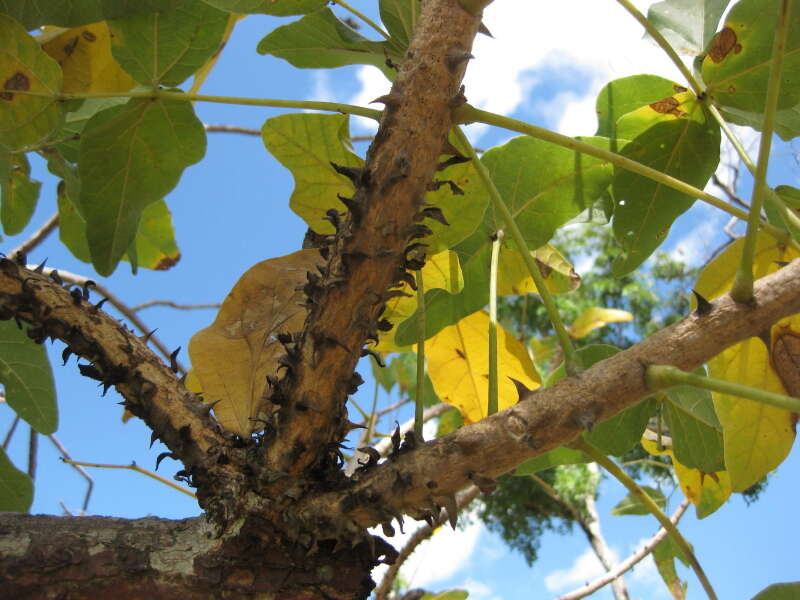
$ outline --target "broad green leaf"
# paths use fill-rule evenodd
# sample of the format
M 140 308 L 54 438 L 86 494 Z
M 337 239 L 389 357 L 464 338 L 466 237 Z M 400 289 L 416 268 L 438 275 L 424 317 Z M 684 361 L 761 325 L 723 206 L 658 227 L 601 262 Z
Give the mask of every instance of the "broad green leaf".
M 707 117 L 703 108 L 691 92 L 680 92 L 625 115 L 617 123 L 618 136 L 632 141 L 621 150 L 622 155 L 702 189 L 715 171 L 719 161 L 720 128 Z M 615 168 L 613 187 L 615 202 L 613 227 L 615 235 L 623 251 L 614 261 L 612 269 L 616 277 L 624 275 L 641 265 L 665 239 L 674 220 L 692 206 L 694 198 L 657 182 L 621 168 Z
M 198 0 L 186 0 L 171 10 L 110 20 L 108 24 L 112 37 L 111 48 L 115 59 L 137 82 L 149 85 L 177 86 L 202 67 L 215 53 L 219 48 L 228 25 L 229 14 Z
M 745 490 L 779 465 L 788 454 L 794 441 L 797 416 L 789 411 L 737 397 L 714 393 L 714 406 L 723 430 L 725 461 L 734 491 Z M 771 329 L 771 352 L 760 338 L 751 338 L 727 348 L 708 363 L 710 376 L 777 393 L 795 395 L 800 393 L 800 387 L 796 387 L 796 357 L 786 350 L 795 346 L 784 343 L 800 334 L 800 315 L 780 320 Z M 698 293 L 711 300 L 729 291 L 738 266 L 744 238 L 736 241 L 706 266 L 699 277 L 696 287 Z M 760 278 L 777 270 L 779 266 L 775 261 L 790 261 L 800 256 L 796 250 L 778 245 L 769 235 L 758 234 L 754 258 L 754 276 Z
M 651 5 L 648 12 L 648 19 L 677 51 L 684 54 L 697 55 L 703 50 L 716 31 L 720 20 L 730 0 L 664 0 Z
M 425 289 L 441 289 L 451 294 L 458 294 L 463 289 L 463 278 L 457 255 L 453 251 L 446 250 L 428 258 L 421 271 Z M 409 296 L 400 296 L 392 298 L 386 302 L 386 307 L 382 317 L 392 323 L 395 327 L 387 332 L 381 332 L 379 342 L 373 349 L 379 352 L 392 352 L 401 350 L 401 346 L 395 344 L 396 325 L 404 321 L 417 311 L 418 295 L 406 282 L 397 290 Z
M 612 168 L 608 163 L 531 137 L 518 137 L 501 146 L 488 150 L 480 159 L 486 165 L 497 188 L 513 215 L 530 249 L 539 248 L 550 240 L 557 228 L 576 216 L 595 202 L 611 182 Z M 504 223 L 492 206 L 486 212 L 485 226 L 490 233 L 504 227 Z M 583 141 L 608 149 L 608 140 L 603 138 L 588 138 Z
M 624 310 L 598 307 L 590 307 L 578 316 L 578 317 L 567 330 L 571 337 L 578 339 L 588 336 L 591 332 L 608 324 L 618 322 L 628 322 L 633 320 L 633 315 L 629 312 Z
M 513 475 L 523 476 L 541 471 L 558 466 L 592 462 L 591 458 L 579 451 L 564 447 L 560 447 L 538 456 L 523 463 L 514 470 Z
M 194 372 L 206 402 L 219 402 L 214 407 L 215 414 L 224 428 L 245 438 L 264 425 L 253 420 L 268 418 L 272 406 L 264 406 L 262 398 L 265 388 L 267 375 L 275 375 L 279 369 L 278 359 L 286 351 L 276 337 L 278 333 L 294 333 L 302 330 L 307 312 L 301 303 L 305 297 L 301 287 L 306 281 L 306 273 L 321 263 L 317 250 L 302 250 L 289 255 L 260 262 L 248 270 L 239 280 L 225 299 L 213 324 L 195 334 L 190 341 L 189 350 Z
M 539 270 L 545 281 L 545 285 L 552 294 L 561 294 L 573 291 L 580 286 L 581 279 L 572 266 L 555 247 L 548 244 L 531 253 L 534 257 Z M 500 253 L 498 271 L 498 295 L 519 295 L 538 292 L 521 253 L 516 250 L 503 247 Z
M 428 372 L 437 395 L 442 401 L 457 407 L 462 412 L 466 423 L 476 422 L 487 416 L 488 394 L 488 338 L 489 316 L 485 311 L 479 311 L 442 330 L 425 344 Z M 518 402 L 518 392 L 510 378 L 516 379 L 532 390 L 539 386 L 539 378 L 525 349 L 515 338 L 499 325 L 497 330 L 499 383 L 498 388 L 498 409 L 502 410 Z
M 26 154 L 0 154 L 0 218 L 5 233 L 9 235 L 15 235 L 21 232 L 29 222 L 35 209 L 41 187 L 41 183 L 30 178 L 30 166 Z
M 97 22 L 106 19 L 170 9 L 183 0 L 40 0 L 0 0 L 0 13 L 8 14 L 17 20 L 29 31 L 41 26 L 50 25 L 70 28 Z
M 617 130 L 617 122 L 619 118 L 626 114 L 663 99 L 677 92 L 676 83 L 658 76 L 642 74 L 622 78 L 611 81 L 602 89 L 598 95 L 596 103 L 596 110 L 598 117 L 598 129 L 596 135 L 611 138 L 613 142 L 618 137 Z
M 9 406 L 38 432 L 47 435 L 56 431 L 58 422 L 56 395 L 50 364 L 43 346 L 35 343 L 28 338 L 24 330 L 19 328 L 14 320 L 0 322 L 0 383 L 4 384 L 6 400 Z
M 461 590 L 452 590 L 451 591 L 441 592 L 436 594 L 430 593 L 425 593 L 419 600 L 467 600 L 469 595 L 468 592 Z
M 780 583 L 771 585 L 757 594 L 752 600 L 796 600 L 800 595 L 800 582 Z
M 136 82 L 121 68 L 112 55 L 111 50 L 111 36 L 106 22 L 100 22 L 66 30 L 42 45 L 43 50 L 59 63 L 63 72 L 63 93 L 88 93 L 121 92 L 127 91 L 136 86 Z
M 789 232 L 795 240 L 800 240 L 800 228 L 790 219 L 785 216 L 783 211 L 778 207 L 778 203 L 783 202 L 789 211 L 795 215 L 800 215 L 800 207 L 797 203 L 800 198 L 796 193 L 800 191 L 790 186 L 780 186 L 774 189 L 767 186 L 765 190 L 764 211 L 769 223 Z M 778 188 L 782 188 L 779 193 Z
M 388 46 L 381 42 L 369 41 L 337 18 L 329 8 L 325 8 L 308 14 L 296 22 L 277 28 L 259 42 L 257 49 L 260 54 L 269 54 L 286 60 L 295 67 L 304 68 L 332 68 L 357 64 L 372 64 L 388 74 L 389 69 L 386 64 Z M 398 56 L 394 55 L 395 59 L 400 60 Z
M 56 147 L 60 155 L 67 161 L 71 163 L 77 163 L 80 155 L 80 136 L 86 124 L 95 114 L 113 106 L 125 104 L 129 99 L 123 98 L 91 98 L 83 101 L 77 109 L 68 113 L 62 127 L 52 137 L 65 140 Z M 63 177 L 60 173 L 55 174 Z
M 347 116 L 304 113 L 279 115 L 264 122 L 261 132 L 263 141 L 267 149 L 277 160 L 291 171 L 295 181 L 295 186 L 289 202 L 290 208 L 297 214 L 318 234 L 335 234 L 334 226 L 324 218 L 328 210 L 333 208 L 341 212 L 348 210 L 336 196 L 353 196 L 353 186 L 350 180 L 333 169 L 331 162 L 341 166 L 359 167 L 363 164 L 362 159 L 355 154 L 351 145 Z
M 636 494 L 630 493 L 611 509 L 611 514 L 615 516 L 636 515 L 649 515 L 650 511 Z M 647 486 L 640 486 L 663 511 L 667 504 L 667 500 L 663 493 L 658 489 Z
M 55 96 L 61 92 L 62 82 L 62 73 L 58 63 L 45 53 L 21 25 L 6 15 L 0 14 L 0 82 L 2 82 L 0 96 L 0 149 L 15 150 L 41 141 L 54 131 L 62 122 L 63 110 Z M 18 90 L 24 92 L 34 92 L 44 95 L 33 95 L 14 93 Z
M 643 438 L 641 442 L 644 449 L 652 455 L 667 455 L 671 458 L 677 479 L 682 490 L 687 499 L 695 506 L 697 519 L 702 519 L 712 514 L 725 503 L 732 493 L 731 484 L 731 477 L 727 471 L 722 471 L 710 473 L 705 473 L 697 469 L 690 469 L 676 459 L 671 448 L 659 448 L 657 443 Z
M 205 153 L 205 130 L 188 102 L 141 99 L 133 99 L 124 105 L 112 107 L 96 114 L 85 126 L 81 140 L 79 167 L 81 182 L 80 198 L 76 204 L 87 223 L 87 237 L 95 269 L 102 275 L 110 274 L 135 237 L 143 209 L 162 198 L 174 188 L 185 168 L 199 161 Z
M 326 5 L 328 0 L 202 0 L 207 4 L 228 12 L 240 14 L 250 14 L 255 13 L 282 16 L 304 14 L 318 10 Z
M 789 141 L 800 135 L 800 105 L 786 109 L 778 110 L 775 115 L 775 132 L 785 141 Z M 757 113 L 733 109 L 734 108 L 722 108 L 720 111 L 728 122 L 751 127 L 759 131 L 763 124 L 763 114 Z
M 686 596 L 687 583 L 681 580 L 676 571 L 674 559 L 679 558 L 683 564 L 688 567 L 689 563 L 683 552 L 677 544 L 672 536 L 668 535 L 653 549 L 653 557 L 658 570 L 671 593 L 675 599 L 685 600 Z
M 27 474 L 15 468 L 8 458 L 4 450 L 0 447 L 0 511 L 27 513 L 30 509 L 33 499 L 33 482 Z
M 707 93 L 714 103 L 723 107 L 763 114 L 779 5 L 782 0 L 740 0 L 733 7 L 727 17 L 723 29 L 717 33 L 708 46 L 702 65 L 702 77 L 707 85 Z M 792 13 L 782 72 L 778 109 L 790 109 L 800 103 L 800 25 L 797 16 L 800 12 L 800 0 L 789 0 Z
M 59 239 L 77 259 L 87 263 L 91 263 L 91 256 L 86 235 L 86 226 L 85 222 L 67 193 L 67 184 L 62 180 L 57 186 L 57 198 L 59 218 Z
M 398 48 L 402 52 L 406 51 L 412 36 L 414 23 L 418 15 L 420 8 L 417 0 L 380 0 L 379 4 L 379 8 L 381 19 L 388 32 Z
M 247 16 L 240 14 L 229 14 L 225 30 L 223 34 L 221 42 L 217 50 L 194 74 L 191 87 L 188 92 L 191 94 L 197 94 L 213 70 L 232 35 L 236 24 Z
M 594 426 L 583 436 L 586 440 L 600 449 L 606 454 L 618 456 L 625 454 L 633 448 L 640 439 L 650 417 L 654 413 L 655 404 L 652 398 L 648 398 L 624 410 L 613 417 Z M 605 344 L 591 344 L 576 350 L 583 366 L 587 368 L 618 353 L 621 349 Z M 545 385 L 550 387 L 566 375 L 563 362 L 545 379 Z
M 681 463 L 690 468 L 695 468 L 707 473 L 725 470 L 722 427 L 714 409 L 711 393 L 706 390 L 685 386 L 679 386 L 665 390 L 665 400 L 662 405 L 666 422 L 668 426 L 675 456 Z M 705 370 L 701 368 L 701 373 L 705 375 Z

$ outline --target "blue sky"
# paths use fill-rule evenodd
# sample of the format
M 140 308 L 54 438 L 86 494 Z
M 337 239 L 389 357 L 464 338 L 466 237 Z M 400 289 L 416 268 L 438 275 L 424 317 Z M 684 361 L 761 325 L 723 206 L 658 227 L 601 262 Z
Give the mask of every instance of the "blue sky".
M 640 40 L 640 30 L 615 3 L 592 0 L 564 0 L 554 3 L 497 0 L 487 13 L 486 22 L 496 39 L 480 37 L 466 81 L 466 96 L 474 104 L 576 135 L 594 133 L 593 96 L 610 79 L 645 71 L 677 78 L 676 72 L 656 48 Z M 210 133 L 206 159 L 186 171 L 177 189 L 167 197 L 183 257 L 169 273 L 141 271 L 135 278 L 124 264 L 103 284 L 132 305 L 157 298 L 187 303 L 219 302 L 244 271 L 258 261 L 297 250 L 307 226 L 287 208 L 292 178 L 265 150 L 259 137 Z M 760 502 L 747 508 L 738 496 L 714 515 L 700 522 L 688 513 L 681 524 L 721 598 L 748 598 L 770 583 L 797 578 L 795 541 L 800 530 L 794 515 L 800 484 L 800 459 L 796 450 L 773 477 Z M 544 535 L 539 561 L 531 569 L 499 539 L 477 524 L 462 531 L 441 530 L 416 562 L 412 559 L 403 575 L 413 584 L 437 591 L 459 586 L 472 590 L 471 598 L 507 600 L 554 597 L 592 578 L 592 561 L 582 558 L 588 547 L 581 535 Z M 296 70 L 276 59 L 254 53 L 258 40 L 283 20 L 254 16 L 242 21 L 202 91 L 209 94 L 304 99 L 326 99 L 364 103 L 386 92 L 388 84 L 376 69 L 353 67 L 321 72 Z M 61 368 L 60 344 L 50 347 L 59 397 L 60 427 L 56 434 L 76 460 L 152 466 L 164 446 L 149 448 L 149 431 L 136 420 L 121 425 L 119 399 L 113 391 L 102 399 L 94 382 L 78 375 L 73 363 Z M 89 513 L 133 518 L 147 515 L 180 518 L 200 513 L 194 501 L 131 471 L 91 470 L 95 486 Z M 48 440 L 41 439 L 34 513 L 61 514 L 60 500 L 73 510 L 80 508 L 85 488 L 83 480 L 61 461 Z M 616 482 L 604 481 L 599 506 L 603 529 L 620 559 L 656 531 L 655 521 L 646 517 L 611 517 L 608 510 L 626 494 Z M 692 262 L 702 262 L 716 243 L 710 243 L 709 222 L 721 227 L 727 220 L 699 204 L 676 223 L 665 247 Z M 181 359 L 188 362 L 185 349 L 192 334 L 210 323 L 215 312 L 150 308 L 139 314 L 171 349 L 182 345 Z M 279 111 L 260 108 L 199 104 L 196 109 L 203 122 L 258 127 Z M 55 210 L 55 183 L 40 163 L 34 163 L 34 176 L 44 182 L 40 203 L 27 231 L 1 243 L 6 252 L 23 240 Z M 89 267 L 68 255 L 54 234 L 29 256 L 32 263 L 48 258 L 48 265 L 92 277 Z M 653 567 L 645 563 L 626 577 L 634 598 L 669 598 Z M 770 182 L 798 185 L 797 151 L 790 144 L 777 145 Z M 468 133 L 484 149 L 512 137 L 507 133 L 474 126 Z M 9 451 L 13 461 L 24 469 L 28 431 L 20 426 Z M 367 405 L 372 391 L 371 369 L 367 364 L 358 369 L 367 381 L 357 396 Z M 689 598 L 702 597 L 696 578 L 681 567 L 680 572 L 689 583 Z M 8 407 L 0 407 L 0 432 L 5 432 L 13 417 Z M 159 470 L 169 478 L 178 467 L 167 459 Z M 356 6 L 375 16 L 373 4 L 355 1 Z M 353 133 L 368 132 L 362 124 L 354 123 Z M 670 502 L 670 510 L 680 502 L 679 491 Z M 609 590 L 594 597 L 611 598 Z M 748 144 L 756 138 L 744 131 Z

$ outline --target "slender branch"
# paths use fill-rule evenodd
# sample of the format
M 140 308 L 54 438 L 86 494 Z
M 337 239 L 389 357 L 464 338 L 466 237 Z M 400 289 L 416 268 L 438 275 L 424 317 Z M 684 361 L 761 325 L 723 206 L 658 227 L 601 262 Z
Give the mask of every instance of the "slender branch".
M 350 5 L 343 0 L 331 0 L 331 2 L 337 4 L 357 17 L 374 30 L 380 35 L 388 41 L 390 38 L 389 34 L 381 27 L 367 16 Z
M 790 23 L 791 3 L 787 0 L 780 0 L 777 21 L 777 30 L 774 40 L 770 73 L 768 81 L 758 159 L 753 186 L 753 190 L 747 229 L 738 270 L 731 289 L 731 295 L 736 301 L 744 303 L 751 302 L 753 295 L 753 258 L 762 205 L 767 192 L 766 179 L 781 83 L 781 76 Z
M 221 132 L 226 133 L 235 133 L 261 137 L 261 131 L 258 129 L 238 126 L 218 124 L 203 124 L 205 131 L 211 133 Z
M 668 365 L 649 365 L 646 371 L 646 380 L 651 389 L 661 389 L 681 385 L 687 385 L 725 394 L 728 394 L 784 409 L 793 412 L 800 413 L 800 399 L 790 396 L 771 392 L 720 379 L 689 373 Z
M 151 478 L 193 498 L 197 497 L 193 492 L 151 471 L 141 468 L 134 461 L 129 465 L 107 464 L 76 461 L 61 457 L 61 460 L 66 463 L 75 466 L 110 469 L 120 469 L 131 470 Z
M 5 452 L 8 448 L 12 439 L 16 429 L 21 419 L 17 413 L 4 439 L 2 447 Z
M 651 553 L 668 535 L 668 531 L 662 526 L 655 535 L 638 550 L 619 564 L 612 570 L 580 588 L 559 597 L 555 600 L 579 600 L 592 594 L 632 568 Z M 689 500 L 684 500 L 670 518 L 674 526 L 678 523 L 690 504 Z
M 405 398 L 393 404 L 378 411 L 376 416 L 379 418 L 398 409 L 411 401 L 411 398 Z
M 29 427 L 28 461 L 28 468 L 27 473 L 32 480 L 36 479 L 37 465 L 38 439 L 38 433 L 31 427 Z
M 37 231 L 35 231 L 30 237 L 17 247 L 10 252 L 8 256 L 15 256 L 19 253 L 25 255 L 29 253 L 47 238 L 51 232 L 58 228 L 59 217 L 58 213 L 54 213 Z
M 717 596 L 706 575 L 689 544 L 674 524 L 670 521 L 644 489 L 639 486 L 633 479 L 612 460 L 594 446 L 586 441 L 583 437 L 579 436 L 572 443 L 572 447 L 585 453 L 606 470 L 640 500 L 648 510 L 662 525 L 669 533 L 686 557 L 704 589 L 710 600 L 716 600 Z
M 426 362 L 425 351 L 426 327 L 425 302 L 424 293 L 425 295 L 424 281 L 422 270 L 416 273 L 418 313 L 417 320 L 417 335 L 416 387 L 415 402 L 415 414 L 414 431 L 415 435 L 419 441 L 423 441 L 424 387 Z
M 217 309 L 222 305 L 218 303 L 202 304 L 180 304 L 172 301 L 158 300 L 153 300 L 130 307 L 130 311 L 135 313 L 146 308 L 161 306 L 182 310 L 207 309 Z
M 489 351 L 488 361 L 489 365 L 488 398 L 487 414 L 492 415 L 498 411 L 498 368 L 497 313 L 497 285 L 499 256 L 503 237 L 503 233 L 501 229 L 496 233 L 492 242 L 489 289 L 489 329 L 488 333 Z
M 87 483 L 87 487 L 82 508 L 82 512 L 85 513 L 88 509 L 90 499 L 94 485 L 94 480 L 84 468 L 71 462 L 68 462 L 80 475 L 86 479 Z M 63 459 L 64 457 L 68 461 L 72 461 L 72 458 L 67 450 L 53 434 L 47 436 L 60 453 Z

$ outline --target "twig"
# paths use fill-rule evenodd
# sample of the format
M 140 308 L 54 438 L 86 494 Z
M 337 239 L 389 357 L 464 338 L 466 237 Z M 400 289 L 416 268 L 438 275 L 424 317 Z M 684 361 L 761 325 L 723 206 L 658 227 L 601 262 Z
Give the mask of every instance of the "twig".
M 558 597 L 556 600 L 578 600 L 588 596 L 609 583 L 629 570 L 651 553 L 660 542 L 667 537 L 668 532 L 662 527 L 645 545 L 626 559 L 618 564 L 614 569 L 599 577 L 595 580 L 578 589 Z M 684 500 L 675 512 L 670 518 L 673 525 L 677 524 L 689 505 L 689 500 Z
M 20 416 L 17 415 L 11 425 L 7 433 L 2 445 L 3 450 L 6 451 L 12 439 L 16 428 L 20 420 Z
M 161 306 L 182 310 L 205 309 L 219 309 L 222 305 L 218 303 L 202 304 L 179 304 L 172 301 L 162 300 L 153 300 L 131 307 L 130 311 L 137 312 L 146 308 Z
M 66 449 L 56 437 L 52 434 L 47 436 L 60 453 L 62 457 L 67 459 L 71 462 L 64 461 L 75 469 L 81 476 L 85 478 L 87 482 L 87 486 L 82 509 L 82 513 L 86 513 L 94 485 L 93 479 L 83 467 L 73 463 L 70 455 Z M 65 511 L 69 513 L 62 502 L 61 504 Z
M 37 468 L 38 435 L 38 433 L 31 427 L 29 427 L 28 463 L 28 474 L 31 479 L 35 480 Z
M 193 498 L 196 496 L 192 491 L 180 486 L 169 480 L 160 476 L 153 472 L 139 467 L 134 461 L 129 465 L 124 465 L 97 463 L 82 462 L 63 458 L 61 460 L 66 463 L 71 465 L 88 467 L 112 469 L 125 469 L 133 471 L 154 479 L 172 488 Z
M 206 132 L 216 132 L 235 133 L 258 136 L 261 136 L 261 131 L 257 129 L 243 127 L 230 125 L 222 125 L 204 124 L 204 128 Z
M 59 221 L 59 217 L 58 213 L 55 213 L 36 231 L 26 240 L 16 248 L 9 253 L 9 256 L 16 256 L 17 253 L 27 254 L 47 238 L 49 234 L 57 228 Z

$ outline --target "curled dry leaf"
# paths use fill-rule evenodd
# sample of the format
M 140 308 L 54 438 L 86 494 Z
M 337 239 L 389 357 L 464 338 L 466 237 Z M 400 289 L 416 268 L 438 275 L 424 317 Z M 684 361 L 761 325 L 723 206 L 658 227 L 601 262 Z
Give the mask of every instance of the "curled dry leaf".
M 189 348 L 194 374 L 201 388 L 205 402 L 216 402 L 215 413 L 223 427 L 243 437 L 262 427 L 254 420 L 267 418 L 269 408 L 262 405 L 267 375 L 275 375 L 278 370 L 278 360 L 286 351 L 277 338 L 278 333 L 290 333 L 302 330 L 306 315 L 304 291 L 297 289 L 306 283 L 306 272 L 315 271 L 321 260 L 317 250 L 302 250 L 289 255 L 260 262 L 248 270 L 235 285 L 223 303 L 213 324 L 193 335 Z

